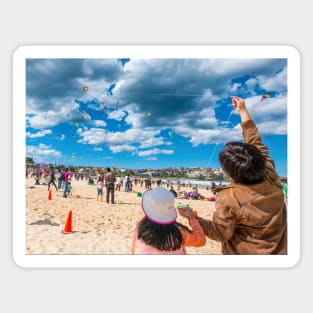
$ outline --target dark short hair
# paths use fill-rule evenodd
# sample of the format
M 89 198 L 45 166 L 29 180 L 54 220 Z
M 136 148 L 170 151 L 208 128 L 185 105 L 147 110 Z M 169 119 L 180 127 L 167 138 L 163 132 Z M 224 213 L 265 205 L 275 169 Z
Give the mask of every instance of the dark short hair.
M 219 160 L 224 171 L 228 176 L 236 182 L 246 184 L 255 184 L 260 182 L 264 179 L 265 169 L 265 159 L 260 151 L 253 145 L 245 143 L 239 142 L 230 142 L 225 145 L 223 149 L 219 155 Z
M 146 244 L 156 248 L 162 251 L 172 251 L 179 250 L 183 243 L 183 238 L 181 233 L 178 227 L 178 223 L 175 222 L 171 224 L 162 225 L 153 222 L 146 217 L 141 220 L 138 231 L 138 239 L 143 240 Z
M 110 167 L 105 168 L 108 170 L 106 171 L 111 171 Z

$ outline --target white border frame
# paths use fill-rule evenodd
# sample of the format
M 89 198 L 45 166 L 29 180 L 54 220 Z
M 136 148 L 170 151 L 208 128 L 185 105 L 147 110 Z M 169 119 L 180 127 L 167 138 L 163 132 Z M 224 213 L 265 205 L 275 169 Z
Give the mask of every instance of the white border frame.
M 293 46 L 194 46 L 159 46 L 130 46 L 122 45 L 120 46 L 24 46 L 19 48 L 14 52 L 13 59 L 13 178 L 14 185 L 13 192 L 13 259 L 18 266 L 29 268 L 169 268 L 287 268 L 295 266 L 300 261 L 300 210 L 301 206 L 300 189 L 300 54 Z M 288 113 L 288 207 L 288 255 L 241 255 L 237 256 L 231 255 L 159 255 L 155 256 L 149 255 L 27 255 L 26 252 L 25 181 L 20 179 L 20 175 L 25 172 L 25 150 L 26 78 L 26 72 L 25 59 L 30 58 L 126 58 L 134 58 L 273 58 L 288 58 L 287 76 L 288 86 Z

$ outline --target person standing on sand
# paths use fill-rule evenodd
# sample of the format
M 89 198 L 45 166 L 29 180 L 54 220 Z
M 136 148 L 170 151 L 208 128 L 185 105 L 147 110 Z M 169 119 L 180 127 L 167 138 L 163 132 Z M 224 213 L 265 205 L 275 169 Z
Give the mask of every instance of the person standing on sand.
M 104 177 L 105 177 L 105 182 L 107 194 L 106 192 L 106 203 L 109 203 L 110 195 L 111 193 L 111 203 L 114 204 L 114 186 L 116 179 L 115 170 L 114 172 L 114 167 L 112 167 L 112 172 L 110 167 L 107 167 L 107 172 Z
M 62 172 L 60 168 L 59 168 L 56 176 L 58 184 L 58 189 L 61 189 L 62 187 Z
M 66 198 L 68 194 L 68 190 L 69 192 L 68 187 L 69 179 L 71 174 L 68 169 L 69 168 L 66 168 L 64 174 L 64 181 L 65 185 L 64 188 L 63 197 L 65 197 Z
M 262 142 L 258 131 L 245 106 L 245 101 L 241 98 L 233 96 L 232 103 L 241 118 L 244 142 L 230 142 L 225 145 L 218 157 L 224 171 L 233 181 L 225 187 L 216 187 L 216 210 L 213 216 L 213 220 L 206 220 L 200 217 L 198 219 L 206 235 L 210 238 L 222 242 L 222 254 L 239 254 L 243 255 L 258 254 L 287 254 L 287 230 L 286 207 L 280 179 L 276 172 L 274 162 L 268 153 L 268 149 Z
M 99 196 L 100 198 L 101 203 L 103 200 L 103 177 L 99 175 L 98 177 L 97 184 L 97 201 L 99 201 Z

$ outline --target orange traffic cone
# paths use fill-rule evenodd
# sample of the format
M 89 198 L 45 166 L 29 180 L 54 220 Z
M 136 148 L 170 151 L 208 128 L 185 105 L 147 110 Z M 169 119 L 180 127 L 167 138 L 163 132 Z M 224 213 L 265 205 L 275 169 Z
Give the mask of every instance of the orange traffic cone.
M 198 213 L 195 209 L 193 212 L 195 217 L 198 217 Z
M 63 233 L 72 233 L 72 211 L 71 209 L 68 213 L 67 220 L 64 228 Z
M 52 200 L 52 191 L 50 189 L 48 196 L 48 200 Z

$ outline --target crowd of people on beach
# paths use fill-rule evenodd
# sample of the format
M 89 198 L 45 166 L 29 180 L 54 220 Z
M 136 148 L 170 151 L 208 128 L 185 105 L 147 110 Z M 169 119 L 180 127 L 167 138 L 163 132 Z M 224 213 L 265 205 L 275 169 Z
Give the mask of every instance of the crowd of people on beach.
M 189 185 L 191 191 L 180 191 L 182 184 L 178 182 L 176 191 L 173 183 L 168 180 L 164 181 L 160 179 L 154 180 L 149 177 L 140 177 L 118 176 L 114 167 L 107 167 L 95 177 L 70 172 L 67 168 L 56 170 L 52 168 L 48 170 L 38 169 L 29 174 L 35 179 L 35 186 L 41 181 L 46 184 L 48 189 L 63 190 L 63 198 L 71 197 L 71 180 L 86 180 L 88 184 L 96 186 L 96 201 L 103 201 L 105 188 L 105 202 L 115 204 L 115 192 L 133 192 L 137 186 L 146 189 L 142 196 L 142 206 L 144 217 L 135 228 L 131 250 L 131 254 L 186 254 L 186 246 L 200 247 L 204 245 L 207 237 L 220 242 L 223 254 L 287 254 L 287 220 L 286 215 L 288 193 L 287 184 L 282 185 L 273 161 L 268 152 L 268 148 L 263 144 L 257 128 L 246 107 L 244 99 L 233 96 L 232 101 L 233 106 L 240 116 L 244 142 L 227 142 L 219 155 L 219 160 L 224 171 L 232 180 L 228 185 L 211 185 L 212 197 L 208 198 L 199 193 L 198 186 Z M 215 210 L 213 218 L 209 220 L 195 214 L 192 207 L 175 207 L 175 198 L 199 200 L 215 201 Z M 189 227 L 177 222 L 177 213 L 188 221 Z

